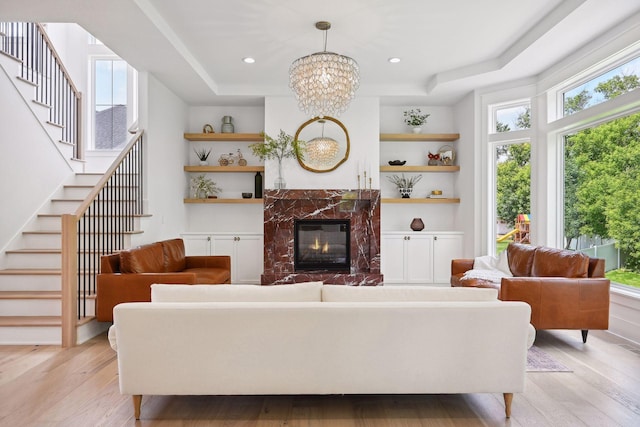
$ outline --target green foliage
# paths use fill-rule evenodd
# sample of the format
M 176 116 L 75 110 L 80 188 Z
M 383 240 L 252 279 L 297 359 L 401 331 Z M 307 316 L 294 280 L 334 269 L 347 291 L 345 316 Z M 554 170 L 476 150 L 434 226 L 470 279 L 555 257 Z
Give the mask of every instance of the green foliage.
M 404 120 L 406 124 L 410 126 L 415 127 L 421 126 L 425 124 L 427 119 L 431 114 L 422 114 L 420 108 L 416 108 L 418 109 L 413 109 L 404 111 Z
M 640 113 L 606 123 L 597 127 L 582 131 L 567 138 L 565 146 L 565 235 L 569 238 L 574 238 L 582 234 L 593 236 L 609 237 L 617 240 L 619 248 L 627 255 L 626 267 L 640 272 Z
M 638 76 L 632 74 L 630 75 L 621 76 L 617 75 L 606 81 L 599 83 L 594 90 L 604 95 L 605 99 L 611 99 L 615 97 L 639 87 L 640 83 Z
M 503 132 L 507 132 L 511 130 L 508 124 L 503 123 L 499 121 L 496 124 L 496 132 L 500 133 Z
M 222 191 L 212 180 L 208 178 L 203 174 L 197 176 L 192 178 L 190 182 L 192 191 L 195 197 L 207 197 L 211 195 L 215 195 Z
M 416 183 L 422 179 L 422 175 L 415 175 L 407 179 L 402 173 L 402 178 L 395 174 L 386 178 L 393 183 L 399 188 L 413 188 Z
M 287 134 L 282 130 L 281 130 L 276 140 L 263 132 L 261 134 L 265 139 L 264 143 L 256 143 L 249 145 L 249 147 L 254 155 L 258 157 L 262 160 L 269 159 L 276 159 L 280 161 L 285 158 L 303 158 L 304 142 L 302 141 L 295 140 L 293 136 Z
M 618 270 L 613 270 L 606 273 L 605 277 L 609 279 L 613 282 L 635 287 L 640 289 L 640 273 L 636 273 L 625 269 L 616 269 Z
M 582 110 L 586 108 L 588 104 L 592 97 L 593 96 L 585 89 L 573 97 L 569 97 L 564 100 L 564 114 L 569 115 Z
M 518 214 L 530 213 L 530 189 L 531 179 L 530 156 L 531 147 L 529 143 L 522 144 L 513 144 L 509 145 L 506 151 L 506 159 L 498 164 L 497 169 L 497 217 L 511 226 L 514 225 Z
M 531 119 L 530 115 L 531 111 L 530 106 L 525 107 L 525 111 L 518 115 L 517 119 L 516 120 L 516 125 L 518 129 L 527 129 L 531 128 Z

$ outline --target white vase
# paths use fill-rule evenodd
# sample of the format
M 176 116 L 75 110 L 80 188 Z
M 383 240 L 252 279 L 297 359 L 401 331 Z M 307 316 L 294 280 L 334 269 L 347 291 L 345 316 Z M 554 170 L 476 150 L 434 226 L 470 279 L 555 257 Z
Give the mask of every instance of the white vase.
M 411 130 L 413 130 L 413 133 L 417 134 L 421 133 L 421 127 L 415 127 Z
M 200 160 L 199 162 L 200 166 L 206 166 L 208 165 L 208 161 L 204 160 Z

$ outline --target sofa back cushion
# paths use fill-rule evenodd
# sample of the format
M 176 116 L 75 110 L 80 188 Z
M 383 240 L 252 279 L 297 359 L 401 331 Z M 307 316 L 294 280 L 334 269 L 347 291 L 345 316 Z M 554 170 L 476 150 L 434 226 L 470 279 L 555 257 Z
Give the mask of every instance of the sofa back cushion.
M 183 240 L 179 238 L 175 239 L 159 242 L 162 244 L 164 255 L 165 272 L 179 272 L 185 270 L 186 266 L 185 249 Z
M 555 277 L 578 278 L 584 278 L 588 277 L 589 257 L 583 253 L 572 251 L 546 247 L 538 247 L 534 255 L 531 276 L 536 277 Z
M 164 259 L 162 243 L 156 242 L 120 252 L 120 271 L 123 273 L 157 273 L 164 272 Z
M 507 252 L 509 267 L 514 277 L 527 277 L 531 276 L 534 254 L 536 250 L 535 246 L 517 243 L 510 243 L 507 248 Z
M 322 282 L 308 282 L 286 285 L 261 286 L 257 285 L 188 285 L 152 284 L 151 289 L 151 302 L 157 302 L 310 302 L 321 302 L 321 294 Z
M 497 300 L 497 289 L 456 287 L 445 288 L 422 286 L 357 286 L 335 285 L 324 285 L 322 288 L 322 301 L 331 302 L 362 302 L 385 301 L 392 302 L 415 301 L 490 301 Z

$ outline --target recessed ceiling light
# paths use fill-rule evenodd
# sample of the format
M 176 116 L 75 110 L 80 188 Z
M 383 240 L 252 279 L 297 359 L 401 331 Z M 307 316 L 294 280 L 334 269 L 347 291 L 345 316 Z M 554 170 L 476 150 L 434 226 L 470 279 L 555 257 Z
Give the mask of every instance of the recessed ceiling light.
M 248 64 L 252 64 L 255 63 L 255 59 L 251 57 L 246 57 L 242 59 L 242 61 Z
M 392 57 L 388 59 L 388 62 L 393 63 L 398 63 L 402 60 L 400 58 L 396 57 Z

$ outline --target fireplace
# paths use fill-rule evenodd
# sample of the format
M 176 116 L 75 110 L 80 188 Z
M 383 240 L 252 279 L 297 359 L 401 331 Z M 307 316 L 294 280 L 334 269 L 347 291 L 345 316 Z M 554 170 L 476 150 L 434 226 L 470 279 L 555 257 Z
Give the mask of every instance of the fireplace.
M 294 271 L 320 271 L 324 270 L 339 271 L 350 271 L 350 221 L 335 219 L 295 219 L 294 224 Z
M 380 269 L 380 190 L 268 190 L 264 191 L 264 269 L 261 279 L 261 285 L 273 285 L 314 281 L 321 281 L 326 284 L 339 284 L 357 286 L 382 285 L 383 279 Z M 332 261 L 327 261 L 322 253 L 324 235 L 329 251 L 334 243 Z M 310 247 L 316 252 L 295 253 L 299 245 Z M 316 246 L 314 232 L 321 232 L 319 236 Z

